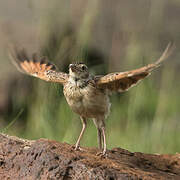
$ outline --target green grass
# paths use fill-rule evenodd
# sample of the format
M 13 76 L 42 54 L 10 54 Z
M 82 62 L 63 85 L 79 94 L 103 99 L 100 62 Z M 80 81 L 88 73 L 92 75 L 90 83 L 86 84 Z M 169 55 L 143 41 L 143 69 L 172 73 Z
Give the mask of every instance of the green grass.
M 77 21 L 70 2 L 60 1 L 56 1 L 43 7 L 47 9 L 37 8 L 37 19 L 39 20 L 39 37 L 42 41 L 40 47 L 41 53 L 58 65 L 62 71 L 67 71 L 68 64 L 73 61 L 84 61 L 89 65 L 92 72 L 99 73 L 106 73 L 110 71 L 119 71 L 131 69 L 150 63 L 159 56 L 163 49 L 162 48 L 169 41 L 170 37 L 179 37 L 179 33 L 174 35 L 173 29 L 164 29 L 167 25 L 168 11 L 163 1 L 157 3 L 158 7 L 162 7 L 160 12 L 158 8 L 149 8 L 149 4 L 143 3 L 149 12 L 141 11 L 145 9 L 137 5 L 135 12 L 131 10 L 132 2 L 127 3 L 125 7 L 117 9 L 109 3 L 106 5 L 96 1 L 90 1 L 86 7 L 83 7 L 82 18 Z M 137 151 L 151 153 L 171 153 L 180 152 L 180 145 L 179 141 L 180 133 L 179 109 L 180 105 L 180 98 L 179 94 L 180 90 L 179 75 L 175 61 L 172 59 L 143 81 L 137 86 L 124 93 L 120 94 L 114 93 L 111 97 L 112 108 L 109 116 L 106 121 L 107 137 L 108 148 L 121 147 L 133 151 Z M 4 117 L 0 117 L 0 119 L 5 124 L 2 129 L 7 133 L 29 139 L 47 138 L 74 144 L 78 138 L 81 128 L 81 122 L 78 116 L 71 111 L 62 94 L 62 86 L 49 83 L 30 77 L 25 77 L 26 86 L 32 90 L 25 95 L 21 92 L 27 88 L 13 88 L 12 111 Z M 92 147 L 97 146 L 97 132 L 92 120 L 89 120 L 87 130 L 82 141 L 82 146 L 87 146 Z M 34 8 L 31 14 L 36 13 L 36 8 Z M 143 12 L 145 15 L 138 15 Z M 156 3 L 151 4 L 155 7 Z M 73 30 L 73 22 L 75 25 Z M 23 113 L 20 109 L 24 109 Z

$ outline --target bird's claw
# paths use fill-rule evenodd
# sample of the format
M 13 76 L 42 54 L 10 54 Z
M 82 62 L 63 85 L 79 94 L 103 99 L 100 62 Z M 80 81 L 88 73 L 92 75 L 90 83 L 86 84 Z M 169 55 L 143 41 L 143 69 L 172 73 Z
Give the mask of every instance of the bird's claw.
M 95 155 L 103 158 L 107 157 L 107 152 L 105 151 L 103 151 L 98 153 Z
M 78 151 L 85 151 L 79 146 L 76 145 L 72 147 L 75 149 L 73 150 Z

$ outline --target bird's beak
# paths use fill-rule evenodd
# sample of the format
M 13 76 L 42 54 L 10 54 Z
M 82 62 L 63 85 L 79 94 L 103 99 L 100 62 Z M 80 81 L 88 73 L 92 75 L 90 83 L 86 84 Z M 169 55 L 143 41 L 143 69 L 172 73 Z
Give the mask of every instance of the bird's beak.
M 72 72 L 76 72 L 77 70 L 75 65 L 74 64 L 70 64 L 69 67 L 70 68 Z

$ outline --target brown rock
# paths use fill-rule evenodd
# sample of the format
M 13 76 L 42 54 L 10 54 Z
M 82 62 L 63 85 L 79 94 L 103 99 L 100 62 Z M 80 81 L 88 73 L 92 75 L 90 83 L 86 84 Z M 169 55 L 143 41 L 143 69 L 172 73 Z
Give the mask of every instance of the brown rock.
M 93 179 L 102 180 L 106 179 L 111 180 L 120 179 L 118 180 L 155 179 L 180 179 L 180 154 L 170 155 L 160 155 L 137 153 L 132 153 L 126 150 L 119 148 L 115 148 L 107 152 L 107 157 L 102 157 L 95 155 L 100 151 L 95 148 L 85 148 L 81 151 L 75 151 L 71 145 L 50 140 L 44 139 L 40 139 L 35 141 L 25 140 L 10 136 L 0 134 L 0 179 L 14 179 L 12 180 L 21 179 L 50 179 L 54 180 L 59 179 Z

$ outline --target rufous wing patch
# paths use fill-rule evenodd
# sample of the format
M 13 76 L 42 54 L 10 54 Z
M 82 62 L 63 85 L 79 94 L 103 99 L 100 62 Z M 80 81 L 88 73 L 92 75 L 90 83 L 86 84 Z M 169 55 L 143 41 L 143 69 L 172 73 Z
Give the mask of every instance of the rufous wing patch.
M 38 58 L 37 54 L 33 54 L 31 59 L 28 57 L 24 49 L 20 50 L 19 51 L 16 47 L 13 52 L 11 52 L 10 56 L 17 68 L 22 72 L 39 78 L 48 81 L 57 82 L 62 84 L 66 82 L 68 78 L 68 74 L 62 72 L 58 72 L 58 71 L 55 65 L 49 62 L 46 57 Z

